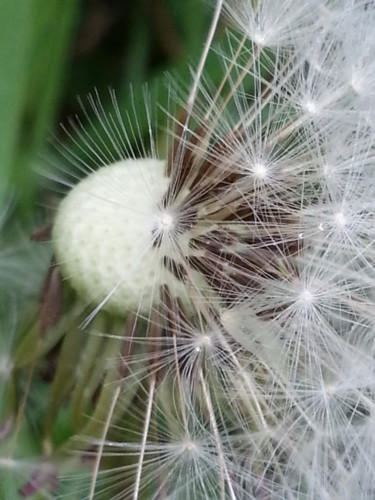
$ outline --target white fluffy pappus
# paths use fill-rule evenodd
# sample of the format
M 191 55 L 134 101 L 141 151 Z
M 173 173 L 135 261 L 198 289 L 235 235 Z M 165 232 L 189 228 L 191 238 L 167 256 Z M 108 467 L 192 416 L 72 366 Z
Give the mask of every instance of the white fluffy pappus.
M 222 82 L 213 86 L 203 70 L 208 53 L 204 50 L 188 96 L 175 98 L 182 112 L 169 112 L 167 155 L 158 154 L 152 117 L 148 114 L 150 151 L 132 149 L 132 140 L 137 137 L 137 121 L 127 135 L 117 106 L 113 117 L 103 112 L 98 101 L 91 100 L 101 131 L 116 152 L 114 156 L 98 136 L 91 140 L 80 125 L 76 131 L 83 156 L 65 153 L 88 176 L 75 185 L 57 209 L 52 241 L 63 276 L 94 309 L 90 319 L 103 308 L 127 317 L 125 365 L 100 438 L 92 439 L 95 463 L 88 498 L 248 499 L 261 500 L 287 499 L 374 498 L 373 433 L 375 412 L 374 249 L 375 178 L 372 118 L 375 112 L 373 98 L 363 103 L 375 70 L 366 50 L 373 45 L 374 6 L 368 2 L 284 0 L 280 2 L 217 1 L 206 45 L 208 51 L 221 13 L 226 10 L 240 34 L 228 34 L 226 50 L 215 50 L 224 67 Z M 144 347 L 132 355 L 144 360 L 145 370 L 139 378 L 138 400 L 121 421 L 112 422 L 114 410 L 131 374 L 132 341 Z M 101 470 L 102 458 L 118 456 L 118 466 Z M 141 332 L 140 315 L 148 321 L 147 333 Z M 327 19 L 322 13 L 339 11 L 341 15 Z M 350 52 L 350 39 L 355 45 L 355 57 Z M 363 26 L 362 39 L 355 30 Z

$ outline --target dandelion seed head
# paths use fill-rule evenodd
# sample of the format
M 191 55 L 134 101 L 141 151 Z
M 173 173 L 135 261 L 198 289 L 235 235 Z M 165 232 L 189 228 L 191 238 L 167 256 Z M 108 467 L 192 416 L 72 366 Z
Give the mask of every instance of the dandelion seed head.
M 267 177 L 268 173 L 268 170 L 265 164 L 260 162 L 256 162 L 253 166 L 252 169 L 253 175 L 259 180 L 263 180 Z
M 326 384 L 324 388 L 324 393 L 329 397 L 333 397 L 337 392 L 337 387 L 335 384 L 331 383 L 327 384 Z
M 126 330 L 126 366 L 142 365 L 143 372 L 124 376 L 124 387 L 137 391 L 136 403 L 129 413 L 138 413 L 135 434 L 118 444 L 118 453 L 131 457 L 131 465 L 112 474 L 122 478 L 126 487 L 119 495 L 138 499 L 156 484 L 153 497 L 184 498 L 305 499 L 340 497 L 346 483 L 357 496 L 364 479 L 369 492 L 374 474 L 367 480 L 363 472 L 374 469 L 373 425 L 367 421 L 375 415 L 374 350 L 374 141 L 369 119 L 375 103 L 364 98 L 374 73 L 372 58 L 362 57 L 368 39 L 361 33 L 374 24 L 375 9 L 370 2 L 303 0 L 264 1 L 228 0 L 215 3 L 215 15 L 224 11 L 241 34 L 228 35 L 229 49 L 218 50 L 226 73 L 220 83 L 209 88 L 204 71 L 206 52 L 193 77 L 192 92 L 177 101 L 182 114 L 166 110 L 171 126 L 166 160 L 130 160 L 98 170 L 73 188 L 57 212 L 53 236 L 55 250 L 63 275 L 84 298 L 114 309 L 139 312 L 147 321 L 147 331 L 141 330 L 135 313 Z M 103 433 L 103 455 L 116 449 Z M 113 433 L 118 432 L 117 409 L 124 403 L 120 398 L 113 416 Z M 208 49 L 217 25 L 218 14 L 209 31 Z
M 350 80 L 350 83 L 353 89 L 356 93 L 361 95 L 363 93 L 365 89 L 363 80 L 359 74 L 353 74 Z
M 169 214 L 167 212 L 163 212 L 157 219 L 158 225 L 161 230 L 164 231 L 169 231 L 173 226 L 173 217 Z
M 211 336 L 207 333 L 203 332 L 199 332 L 199 333 L 194 340 L 195 350 L 198 353 L 204 350 L 205 350 L 209 349 L 213 347 L 213 340 Z
M 334 215 L 334 219 L 337 226 L 342 228 L 343 227 L 347 224 L 347 218 L 343 212 L 341 211 L 340 211 L 335 214 Z
M 318 105 L 313 101 L 311 100 L 309 100 L 304 103 L 303 104 L 304 109 L 310 114 L 313 115 L 317 115 L 319 111 Z
M 254 41 L 261 46 L 262 46 L 266 45 L 267 39 L 266 34 L 258 29 L 254 31 L 253 38 Z M 270 36 L 272 36 L 272 33 L 269 33 Z
M 145 160 L 127 160 L 100 169 L 92 173 L 73 188 L 61 204 L 56 215 L 53 232 L 53 243 L 55 252 L 63 274 L 84 298 L 97 304 L 104 300 L 106 308 L 122 312 L 131 309 L 147 309 L 155 299 L 157 303 L 157 290 L 166 282 L 172 284 L 175 291 L 180 285 L 169 272 L 160 272 L 162 259 L 168 251 L 169 236 L 174 226 L 174 219 L 172 214 L 159 206 L 168 185 L 168 180 L 164 173 L 165 169 L 165 162 L 160 160 L 147 159 Z M 155 239 L 161 239 L 161 246 L 155 244 Z
M 230 19 L 244 32 L 254 41 L 261 46 L 289 46 L 297 41 L 302 40 L 309 35 L 309 31 L 314 31 L 314 15 L 319 17 L 320 2 L 311 1 L 307 10 L 305 0 L 286 0 L 281 4 L 277 4 L 272 0 L 264 0 L 263 2 L 255 4 L 244 0 L 225 0 L 224 7 Z
M 323 172 L 325 177 L 328 179 L 332 178 L 334 174 L 335 170 L 335 169 L 332 165 L 328 163 L 324 163 L 323 168 Z
M 304 289 L 299 295 L 299 299 L 302 303 L 307 304 L 312 304 L 314 300 L 314 296 L 313 292 L 308 289 Z
M 182 441 L 181 446 L 184 452 L 190 453 L 194 453 L 197 452 L 197 444 L 190 440 L 187 440 L 183 442 Z

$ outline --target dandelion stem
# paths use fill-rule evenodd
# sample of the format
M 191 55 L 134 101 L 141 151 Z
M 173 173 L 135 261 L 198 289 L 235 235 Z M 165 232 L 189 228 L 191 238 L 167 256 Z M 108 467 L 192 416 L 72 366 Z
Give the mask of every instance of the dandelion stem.
M 138 463 L 137 471 L 135 481 L 134 489 L 133 500 L 137 500 L 139 496 L 140 485 L 143 463 L 145 451 L 147 437 L 150 424 L 154 394 L 156 385 L 156 377 L 155 375 L 151 377 L 148 396 L 148 400 L 146 412 L 145 416 L 141 447 Z
M 106 437 L 113 414 L 120 394 L 121 388 L 121 384 L 118 384 L 114 392 L 111 404 L 108 413 L 100 440 L 100 444 L 95 458 L 92 481 L 90 486 L 90 490 L 88 500 L 94 500 L 95 490 L 98 476 L 99 472 L 100 464 L 103 453 L 104 445 Z
M 230 494 L 230 498 L 233 500 L 236 500 L 236 496 L 234 492 L 232 484 L 226 464 L 222 449 L 220 442 L 220 435 L 214 413 L 214 411 L 211 399 L 203 373 L 202 368 L 199 371 L 199 376 L 203 392 L 204 399 L 206 404 L 213 433 L 215 437 L 220 463 L 220 467 L 224 473 L 225 478 L 227 482 Z M 222 500 L 226 499 L 225 498 L 225 491 L 224 486 L 221 489 L 221 496 Z
M 134 314 L 129 314 L 126 324 L 125 332 L 124 345 L 122 360 L 123 363 L 120 368 L 119 373 L 120 376 L 117 383 L 112 399 L 108 414 L 103 430 L 98 451 L 95 460 L 93 474 L 93 479 L 90 486 L 89 500 L 94 500 L 95 489 L 101 461 L 103 454 L 104 445 L 113 413 L 114 413 L 118 399 L 120 395 L 123 380 L 125 376 L 125 372 L 128 367 L 129 358 L 131 351 L 132 342 L 136 325 L 136 319 Z
M 32 380 L 36 364 L 36 356 L 32 362 L 29 371 L 28 371 L 26 383 L 22 398 L 19 407 L 15 421 L 14 428 L 15 429 L 10 443 L 10 447 L 8 453 L 8 457 L 12 457 L 15 451 L 16 446 L 19 433 L 27 402 L 29 395 Z M 36 352 L 39 352 L 41 342 L 39 338 L 38 343 L 35 349 Z
M 212 42 L 217 26 L 218 22 L 221 12 L 223 4 L 223 0 L 218 0 L 215 10 L 213 18 L 202 54 L 197 71 L 195 75 L 194 80 L 187 102 L 187 112 L 186 125 L 191 115 L 197 94 L 199 84 L 203 71 Z
M 206 114 L 205 115 L 204 119 L 206 122 L 209 118 L 214 108 L 215 104 L 220 96 L 224 86 L 227 81 L 234 66 L 240 54 L 246 40 L 247 40 L 247 36 L 243 36 L 234 56 L 233 57 L 219 86 L 214 97 L 210 106 Z M 221 109 L 221 112 L 227 103 L 236 87 L 234 87 L 230 92 L 226 98 Z M 251 63 L 250 68 L 253 63 L 253 58 L 251 58 Z M 220 116 L 220 111 L 217 115 Z M 238 79 L 239 80 L 240 76 Z
M 173 335 L 173 342 L 174 354 L 176 366 L 176 374 L 178 385 L 180 402 L 181 404 L 181 410 L 185 433 L 188 434 L 188 427 L 186 414 L 184 401 L 184 397 L 182 387 L 182 383 L 181 379 L 179 363 L 178 356 L 177 342 L 176 335 Z

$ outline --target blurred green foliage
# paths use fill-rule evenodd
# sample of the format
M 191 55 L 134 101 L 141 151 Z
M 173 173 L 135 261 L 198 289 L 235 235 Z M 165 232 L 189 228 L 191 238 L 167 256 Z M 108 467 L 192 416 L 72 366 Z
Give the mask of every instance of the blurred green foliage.
M 29 213 L 35 200 L 37 182 L 32 167 L 46 140 L 47 130 L 55 123 L 57 107 L 63 93 L 63 78 L 77 10 L 77 2 L 73 0 L 50 0 L 46 2 L 35 0 L 16 2 L 12 0 L 3 0 L 0 7 L 0 124 L 0 205 L 11 190 L 16 196 L 22 209 L 23 215 Z
M 197 61 L 207 27 L 210 10 L 201 0 L 178 2 L 174 0 L 141 0 L 136 2 L 128 0 L 32 0 L 2 0 L 0 9 L 0 207 L 11 194 L 17 199 L 18 207 L 17 216 L 31 219 L 42 202 L 40 189 L 45 180 L 36 172 L 51 133 L 60 134 L 58 124 L 66 121 L 68 116 L 80 113 L 77 97 L 83 98 L 95 89 L 106 106 L 111 106 L 108 89 L 115 88 L 120 108 L 130 107 L 130 91 L 136 106 L 143 98 L 143 86 L 146 82 L 152 90 L 159 85 L 159 81 L 168 71 L 188 86 L 190 76 L 188 64 Z

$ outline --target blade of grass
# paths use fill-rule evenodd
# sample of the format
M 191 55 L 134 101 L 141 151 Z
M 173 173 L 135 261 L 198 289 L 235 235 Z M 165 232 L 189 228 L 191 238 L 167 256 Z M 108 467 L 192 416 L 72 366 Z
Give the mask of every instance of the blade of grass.
M 4 0 L 1 7 L 0 26 L 1 39 L 0 50 L 0 205 L 10 187 L 15 191 L 20 201 L 23 215 L 27 215 L 35 200 L 37 183 L 35 174 L 32 170 L 32 166 L 46 139 L 48 130 L 53 122 L 60 93 L 71 33 L 78 3 L 73 0 L 51 0 L 47 2 L 40 0 L 29 0 L 25 2 L 15 2 L 11 0 Z
M 17 152 L 17 141 L 22 115 L 29 62 L 29 54 L 32 37 L 32 25 L 30 21 L 33 10 L 33 1 L 16 2 L 12 0 L 3 0 L 1 8 L 0 25 L 1 40 L 0 47 L 0 146 L 0 205 L 4 204 L 9 184 L 13 160 Z

